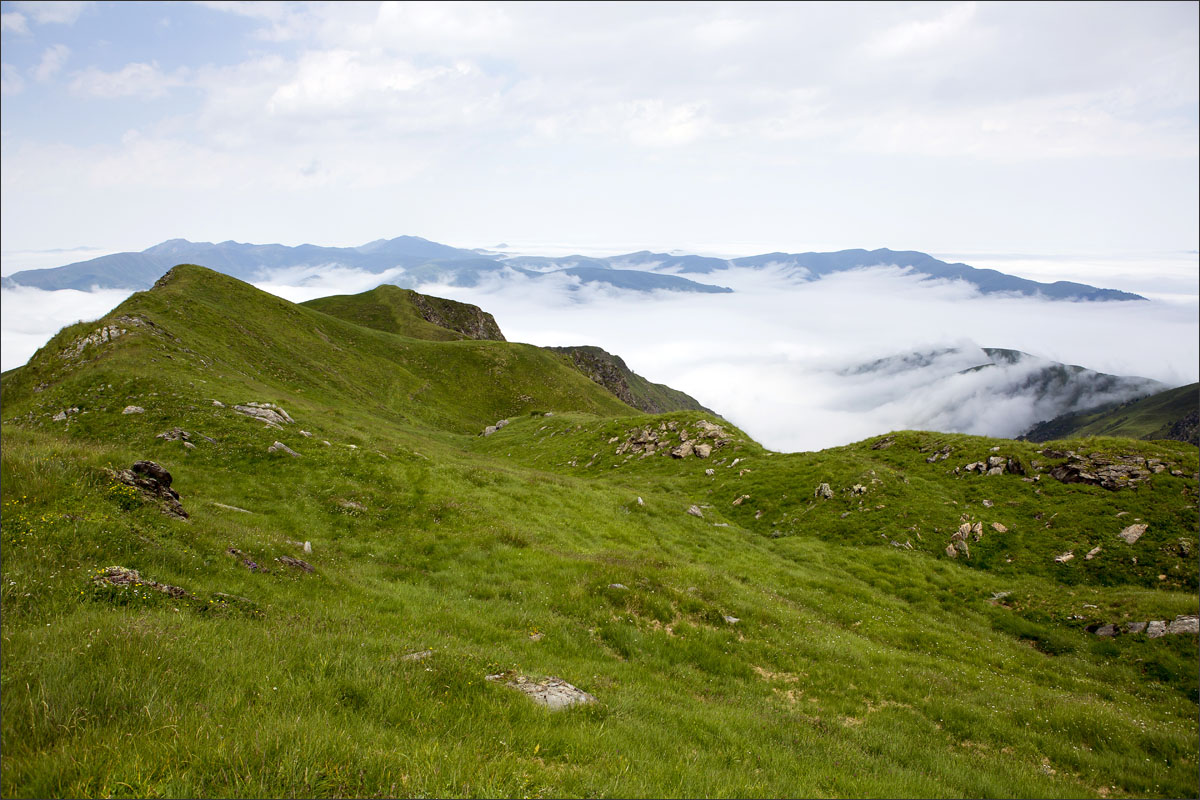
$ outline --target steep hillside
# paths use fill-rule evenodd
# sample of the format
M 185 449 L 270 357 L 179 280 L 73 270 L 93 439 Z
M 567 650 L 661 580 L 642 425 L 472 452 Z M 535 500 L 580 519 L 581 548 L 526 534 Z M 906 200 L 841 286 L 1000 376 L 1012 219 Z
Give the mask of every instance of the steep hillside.
M 301 304 L 321 312 L 342 318 L 360 325 L 408 337 L 440 341 L 466 339 L 504 341 L 504 337 L 492 315 L 471 304 L 421 294 L 386 283 L 370 291 L 356 295 L 340 295 L 314 299 Z
M 1200 407 L 1200 384 L 1193 384 L 1159 392 L 1147 397 L 1123 403 L 1109 403 L 1039 423 L 1021 438 L 1031 441 L 1042 441 L 1089 436 L 1119 436 L 1142 439 L 1169 439 L 1200 444 L 1200 425 L 1197 418 Z
M 1178 797 L 1194 795 L 1198 762 L 1197 449 L 1181 443 L 1095 438 L 1046 445 L 905 430 L 821 453 L 772 454 L 721 418 L 695 409 L 650 416 L 628 407 L 550 350 L 498 341 L 432 341 L 370 328 L 282 300 L 202 268 L 181 266 L 98 321 L 65 328 L 25 366 L 2 375 L 0 647 L 0 794 L 7 796 L 899 796 Z M 530 699 L 581 702 L 555 711 Z
M 645 412 L 654 414 L 680 410 L 708 410 L 687 394 L 662 384 L 652 383 L 630 370 L 622 359 L 594 346 L 574 346 L 570 347 L 552 347 L 547 349 L 564 355 L 572 365 L 595 382 L 607 389 L 628 405 Z

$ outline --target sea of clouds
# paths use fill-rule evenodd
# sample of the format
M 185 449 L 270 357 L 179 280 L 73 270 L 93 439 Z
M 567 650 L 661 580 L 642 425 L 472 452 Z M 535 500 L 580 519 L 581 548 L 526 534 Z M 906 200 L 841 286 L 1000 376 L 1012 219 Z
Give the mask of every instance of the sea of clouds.
M 1119 375 L 1143 376 L 1173 387 L 1196 381 L 1200 356 L 1200 303 L 1179 275 L 1160 284 L 1168 288 L 1146 302 L 1063 302 L 1020 296 L 983 295 L 965 282 L 924 280 L 896 267 L 876 267 L 831 275 L 811 283 L 782 270 L 733 269 L 707 278 L 736 290 L 731 294 L 626 291 L 556 275 L 531 278 L 506 270 L 473 287 L 425 283 L 418 291 L 473 303 L 492 313 L 509 340 L 544 345 L 594 344 L 621 356 L 641 376 L 687 392 L 774 450 L 818 450 L 898 429 L 931 429 L 1011 437 L 1061 412 L 1064 398 L 1010 392 L 1045 361 L 964 371 L 988 361 L 980 347 L 1017 349 L 1040 358 Z M 19 366 L 63 324 L 100 317 L 130 293 L 117 291 L 75 292 L 19 288 L 3 291 L 3 369 Z M 278 270 L 255 284 L 264 290 L 297 302 L 326 295 L 355 293 L 404 278 L 400 268 L 380 274 L 329 266 Z M 878 359 L 915 353 L 929 354 L 921 363 L 893 363 L 891 368 L 861 369 Z M 1125 398 L 1096 395 L 1077 399 L 1076 407 Z M 1154 283 L 1143 272 L 1140 283 Z

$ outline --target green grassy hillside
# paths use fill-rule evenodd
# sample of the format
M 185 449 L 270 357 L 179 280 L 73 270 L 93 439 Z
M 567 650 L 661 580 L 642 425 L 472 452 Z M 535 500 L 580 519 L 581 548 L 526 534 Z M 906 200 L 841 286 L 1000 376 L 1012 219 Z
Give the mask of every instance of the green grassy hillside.
M 429 296 L 388 284 L 382 284 L 374 289 L 357 295 L 342 295 L 319 298 L 302 303 L 308 307 L 371 328 L 408 337 L 438 341 L 449 341 L 467 338 L 504 341 L 504 337 L 492 316 L 473 305 L 447 299 Z
M 1200 384 L 1194 383 L 1121 404 L 1109 405 L 1059 417 L 1036 426 L 1023 437 L 1031 441 L 1094 436 L 1115 436 L 1142 439 L 1175 439 L 1196 444 L 1197 412 L 1200 407 Z
M 1178 797 L 1195 795 L 1197 767 L 1197 636 L 1093 635 L 1097 625 L 1197 614 L 1197 450 L 1182 444 L 1099 438 L 1046 445 L 906 431 L 819 453 L 771 454 L 729 423 L 699 410 L 648 416 L 626 406 L 545 349 L 494 341 L 428 341 L 372 329 L 279 299 L 198 267 L 181 267 L 98 322 L 66 328 L 26 366 L 3 375 L 0 542 L 2 794 L 9 796 L 900 796 Z M 188 520 L 175 519 L 112 475 L 146 458 L 168 469 Z M 514 675 L 567 680 L 596 702 L 552 713 L 503 684 Z M 1085 458 L 1091 470 L 1127 469 L 1115 489 L 1054 479 Z M 272 428 L 233 409 L 249 401 L 276 403 L 295 421 Z M 945 550 L 958 526 L 980 522 L 983 534 L 953 559 Z M 97 584 L 96 576 L 115 564 L 140 572 L 142 585 Z M 989 457 L 1005 462 L 1001 475 L 965 468 Z M 1131 523 L 1148 526 L 1133 545 L 1117 535 Z M 502 417 L 512 422 L 488 437 L 478 432 Z M 267 451 L 277 440 L 299 455 Z M 280 560 L 302 558 L 312 573 Z

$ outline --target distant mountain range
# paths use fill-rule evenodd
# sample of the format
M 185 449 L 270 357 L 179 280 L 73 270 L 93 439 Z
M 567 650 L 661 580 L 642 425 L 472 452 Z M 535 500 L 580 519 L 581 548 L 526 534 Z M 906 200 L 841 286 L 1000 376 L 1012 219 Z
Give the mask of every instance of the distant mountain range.
M 832 273 L 873 266 L 897 266 L 929 279 L 963 280 L 984 293 L 1010 293 L 1054 299 L 1102 301 L 1146 299 L 1133 293 L 1069 282 L 1042 283 L 960 263 L 946 263 L 922 252 L 860 249 L 792 254 L 779 252 L 732 259 L 644 251 L 601 258 L 574 255 L 552 258 L 515 255 L 457 248 L 409 235 L 379 240 L 357 247 L 258 245 L 228 241 L 215 244 L 174 238 L 140 252 L 119 253 L 53 268 L 20 271 L 2 279 L 3 288 L 23 286 L 45 289 L 148 289 L 168 268 L 181 263 L 195 263 L 246 281 L 263 280 L 277 270 L 336 266 L 389 274 L 388 281 L 409 288 L 436 281 L 458 286 L 472 286 L 489 276 L 521 275 L 533 279 L 555 274 L 572 279 L 572 285 L 605 284 L 626 290 L 725 293 L 732 289 L 683 276 L 714 277 L 732 268 L 778 269 L 807 280 L 817 280 Z

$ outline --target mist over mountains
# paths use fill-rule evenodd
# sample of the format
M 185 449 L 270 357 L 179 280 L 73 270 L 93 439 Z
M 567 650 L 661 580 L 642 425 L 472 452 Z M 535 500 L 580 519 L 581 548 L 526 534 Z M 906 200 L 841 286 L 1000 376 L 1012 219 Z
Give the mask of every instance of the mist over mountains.
M 388 281 L 409 289 L 425 283 L 442 282 L 455 286 L 475 286 L 487 275 L 519 274 L 529 278 L 556 273 L 573 278 L 581 284 L 600 283 L 637 291 L 730 292 L 730 288 L 706 282 L 733 268 L 776 269 L 805 280 L 817 280 L 838 272 L 875 266 L 898 266 L 926 278 L 965 281 L 983 294 L 1004 293 L 1077 300 L 1144 300 L 1140 295 L 1065 281 L 1042 283 L 960 263 L 949 264 L 922 252 L 854 249 L 834 252 L 789 254 L 780 252 L 730 259 L 642 251 L 602 258 L 573 255 L 555 258 L 525 256 L 457 248 L 412 236 L 376 240 L 358 247 L 258 245 L 228 241 L 216 244 L 175 238 L 141 251 L 119 253 L 53 268 L 20 271 L 3 279 L 3 287 L 25 286 L 46 289 L 148 289 L 162 272 L 179 263 L 197 263 L 246 281 L 264 280 L 276 272 L 306 268 L 349 268 L 388 276 Z M 682 276 L 704 276 L 705 282 Z

